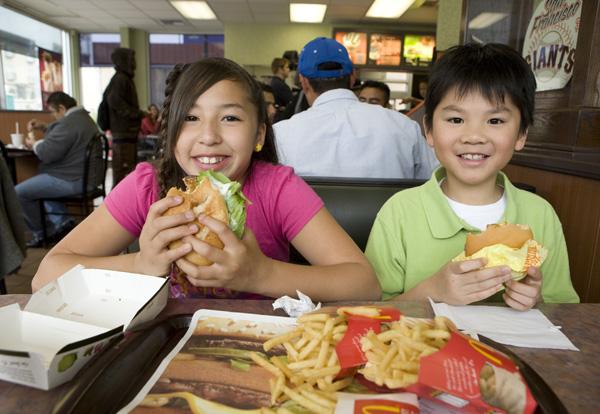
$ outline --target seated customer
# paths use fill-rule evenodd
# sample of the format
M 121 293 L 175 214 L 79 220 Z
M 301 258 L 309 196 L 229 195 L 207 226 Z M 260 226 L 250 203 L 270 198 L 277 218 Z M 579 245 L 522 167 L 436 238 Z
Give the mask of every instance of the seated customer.
M 57 121 L 47 126 L 38 120 L 32 119 L 28 124 L 28 130 L 38 129 L 45 130 L 43 139 L 36 141 L 32 138 L 26 138 L 26 145 L 33 149 L 36 156 L 40 159 L 39 174 L 18 184 L 15 188 L 24 213 L 26 222 L 33 236 L 27 244 L 30 248 L 41 244 L 43 236 L 42 222 L 38 200 L 42 198 L 67 196 L 81 192 L 83 178 L 82 173 L 87 143 L 100 131 L 84 107 L 78 106 L 76 100 L 62 92 L 54 92 L 47 98 L 47 105 L 52 115 Z M 63 203 L 53 202 L 46 202 L 45 207 L 48 212 L 52 228 L 49 232 L 50 236 L 62 234 L 72 226 L 72 221 L 65 215 L 54 215 L 50 213 L 66 213 L 66 208 Z
M 389 105 L 390 93 L 390 88 L 385 83 L 377 81 L 371 80 L 367 80 L 360 86 L 359 93 L 358 97 L 361 102 L 365 102 L 371 104 L 379 105 L 387 109 Z
M 350 88 L 354 78 L 352 63 L 344 46 L 333 39 L 317 38 L 306 45 L 301 53 L 298 68 L 301 85 L 311 107 L 287 120 L 278 122 L 274 126 L 278 152 L 282 163 L 292 166 L 300 176 L 360 177 L 381 178 L 429 178 L 436 161 L 420 131 L 418 124 L 401 114 L 378 106 L 361 103 Z
M 540 302 L 578 302 L 579 298 L 571 283 L 566 245 L 560 221 L 550 204 L 535 194 L 515 188 L 501 170 L 507 165 L 515 150 L 523 149 L 533 117 L 536 80 L 527 62 L 514 49 L 498 44 L 472 44 L 450 48 L 433 67 L 425 101 L 426 111 L 424 126 L 428 143 L 433 147 L 442 165 L 425 185 L 399 192 L 385 203 L 375 220 L 365 252 L 375 269 L 382 286 L 384 299 L 405 300 L 424 300 L 428 297 L 451 304 L 462 305 L 484 300 L 503 301 L 513 309 L 526 310 Z M 518 281 L 513 280 L 509 266 L 484 267 L 487 259 L 452 261 L 464 248 L 467 233 L 482 231 L 488 224 L 504 222 L 529 225 L 536 240 L 548 249 L 548 256 L 540 267 L 529 267 L 526 277 Z
M 293 96 L 291 88 L 285 82 L 290 73 L 290 63 L 288 59 L 284 58 L 276 58 L 272 60 L 271 68 L 273 75 L 270 85 L 273 89 L 276 103 L 280 108 L 284 109 L 292 99 Z
M 267 115 L 270 123 L 273 124 L 274 119 L 276 114 L 278 110 L 278 106 L 275 100 L 273 88 L 271 86 L 261 82 L 259 82 L 260 86 L 262 90 L 263 97 L 265 102 Z
M 159 115 L 159 111 L 158 107 L 154 104 L 150 104 L 148 107 L 148 112 L 146 116 L 142 119 L 141 124 L 140 133 L 142 136 L 151 135 L 157 135 L 160 125 L 158 119 Z

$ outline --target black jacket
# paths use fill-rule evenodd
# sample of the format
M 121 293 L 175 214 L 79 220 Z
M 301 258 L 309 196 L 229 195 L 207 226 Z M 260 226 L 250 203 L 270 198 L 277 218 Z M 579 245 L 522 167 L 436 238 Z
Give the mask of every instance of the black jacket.
M 135 69 L 134 51 L 126 48 L 117 48 L 110 57 L 115 65 L 116 72 L 107 88 L 107 101 L 109 109 L 110 127 L 112 133 L 136 136 L 139 130 L 144 113 L 139 107 L 136 89 L 133 80 L 133 76 Z

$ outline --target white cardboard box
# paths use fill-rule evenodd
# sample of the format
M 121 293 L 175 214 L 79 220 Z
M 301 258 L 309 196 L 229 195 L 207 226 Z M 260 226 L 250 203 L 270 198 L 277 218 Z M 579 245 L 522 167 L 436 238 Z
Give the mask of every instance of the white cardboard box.
M 104 348 L 110 340 L 127 330 L 156 317 L 165 306 L 168 298 L 168 280 L 164 278 L 107 270 L 86 269 L 78 265 L 35 293 L 22 311 L 17 303 L 0 308 L 0 379 L 46 390 L 50 389 L 71 379 L 93 356 Z

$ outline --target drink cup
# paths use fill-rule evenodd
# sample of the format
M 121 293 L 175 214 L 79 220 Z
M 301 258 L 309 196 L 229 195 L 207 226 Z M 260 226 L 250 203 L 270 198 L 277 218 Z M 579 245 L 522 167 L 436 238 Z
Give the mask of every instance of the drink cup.
M 24 143 L 24 138 L 23 134 L 19 133 L 13 133 L 11 134 L 11 138 L 12 144 L 16 147 L 22 147 Z

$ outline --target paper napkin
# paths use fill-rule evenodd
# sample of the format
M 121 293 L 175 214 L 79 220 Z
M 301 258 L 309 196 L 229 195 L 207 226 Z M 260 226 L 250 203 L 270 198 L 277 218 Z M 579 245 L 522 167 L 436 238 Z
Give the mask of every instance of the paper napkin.
M 283 296 L 275 300 L 272 305 L 274 310 L 281 308 L 291 317 L 297 317 L 305 313 L 311 312 L 320 308 L 322 303 L 315 305 L 312 301 L 310 297 L 297 290 L 298 299 L 293 298 L 288 296 Z
M 548 349 L 579 350 L 561 331 L 561 326 L 555 326 L 539 309 L 532 309 L 525 311 L 519 311 L 508 307 L 492 306 L 455 306 L 444 303 L 435 303 L 430 297 L 429 301 L 436 315 L 445 316 L 452 320 L 458 328 L 468 334 L 480 334 L 502 344 L 523 347 Z

